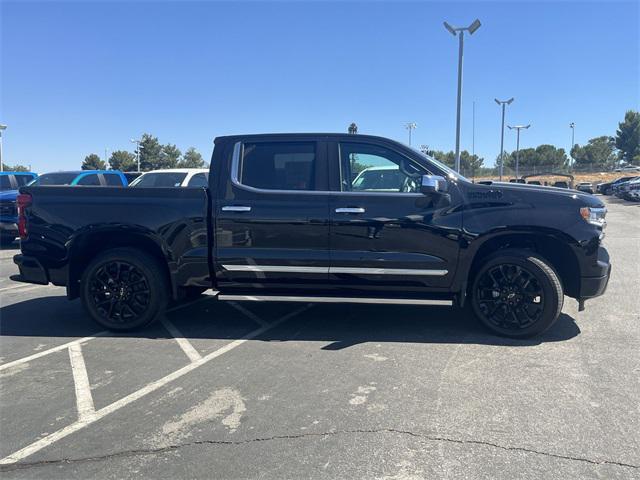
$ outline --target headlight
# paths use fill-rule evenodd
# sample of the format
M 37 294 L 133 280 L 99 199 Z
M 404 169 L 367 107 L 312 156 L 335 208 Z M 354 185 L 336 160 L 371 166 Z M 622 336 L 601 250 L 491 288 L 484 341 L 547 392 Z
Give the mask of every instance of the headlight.
M 581 215 L 584 220 L 593 225 L 604 228 L 606 225 L 605 217 L 607 212 L 606 208 L 583 207 L 579 210 Z

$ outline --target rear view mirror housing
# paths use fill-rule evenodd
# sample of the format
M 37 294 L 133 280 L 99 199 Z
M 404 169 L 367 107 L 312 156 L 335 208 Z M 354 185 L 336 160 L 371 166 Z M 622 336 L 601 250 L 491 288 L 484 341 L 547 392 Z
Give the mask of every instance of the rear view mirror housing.
M 448 184 L 445 178 L 441 176 L 435 175 L 423 175 L 421 179 L 421 183 L 420 190 L 422 194 L 426 195 L 443 194 L 448 191 Z

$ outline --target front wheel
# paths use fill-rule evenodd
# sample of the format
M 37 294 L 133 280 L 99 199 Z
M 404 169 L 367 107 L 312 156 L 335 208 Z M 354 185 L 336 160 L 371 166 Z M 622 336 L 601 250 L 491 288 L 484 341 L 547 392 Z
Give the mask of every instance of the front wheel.
M 165 273 L 154 258 L 139 250 L 128 248 L 119 248 L 105 252 L 94 259 L 84 272 L 81 282 L 81 299 L 85 309 L 97 323 L 111 330 L 120 331 L 130 330 L 145 326 L 153 321 L 166 309 L 169 293 Z
M 546 260 L 530 251 L 506 250 L 497 253 L 488 258 L 475 276 L 472 284 L 471 301 L 474 312 L 480 321 L 493 332 L 503 336 L 515 338 L 524 338 L 537 335 L 550 328 L 557 319 L 562 309 L 564 295 L 561 283 L 556 273 Z

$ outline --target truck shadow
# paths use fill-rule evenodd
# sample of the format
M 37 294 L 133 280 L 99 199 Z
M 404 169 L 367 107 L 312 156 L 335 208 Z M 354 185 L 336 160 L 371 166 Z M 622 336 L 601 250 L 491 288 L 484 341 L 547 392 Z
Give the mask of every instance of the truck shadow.
M 478 344 L 502 346 L 534 346 L 544 343 L 568 340 L 580 334 L 580 329 L 571 316 L 562 314 L 553 327 L 542 335 L 531 339 L 519 340 L 497 337 L 483 328 L 468 310 L 439 307 L 384 305 L 316 304 L 260 335 L 256 340 L 272 342 L 309 341 L 324 343 L 323 350 L 340 350 L 366 342 L 432 343 L 441 344 Z M 83 311 L 78 301 L 68 302 L 64 296 L 50 296 L 27 300 L 0 308 L 0 337 L 62 337 L 71 339 L 93 335 L 101 329 Z M 167 319 L 188 339 L 238 339 L 260 327 L 255 321 L 232 305 L 208 297 L 187 305 L 167 314 Z M 241 306 L 266 324 L 271 324 L 300 309 L 305 304 L 267 303 L 245 303 Z M 106 332 L 102 337 L 164 339 L 172 338 L 159 321 L 158 322 L 141 330 L 121 334 Z

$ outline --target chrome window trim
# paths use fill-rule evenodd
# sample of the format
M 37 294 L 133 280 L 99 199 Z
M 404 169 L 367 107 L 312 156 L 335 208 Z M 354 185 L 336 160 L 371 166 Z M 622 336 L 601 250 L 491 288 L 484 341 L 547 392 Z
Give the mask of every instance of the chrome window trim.
M 323 190 L 290 190 L 262 189 L 245 185 L 240 182 L 240 170 L 243 147 L 243 143 L 239 141 L 235 143 L 232 155 L 231 174 L 231 181 L 234 186 L 243 190 L 255 193 L 268 194 L 284 194 L 307 195 L 331 195 L 354 196 L 359 196 L 364 195 L 390 197 L 414 198 L 425 197 L 420 193 L 386 192 L 374 192 L 360 191 L 354 192 Z M 396 152 L 400 155 L 404 156 L 402 153 Z
M 321 267 L 299 266 L 259 265 L 221 265 L 225 270 L 233 272 L 279 273 L 306 273 L 329 274 L 379 275 L 401 275 L 424 276 L 444 276 L 448 274 L 448 270 L 444 269 L 412 269 L 390 268 L 380 268 L 336 267 Z

